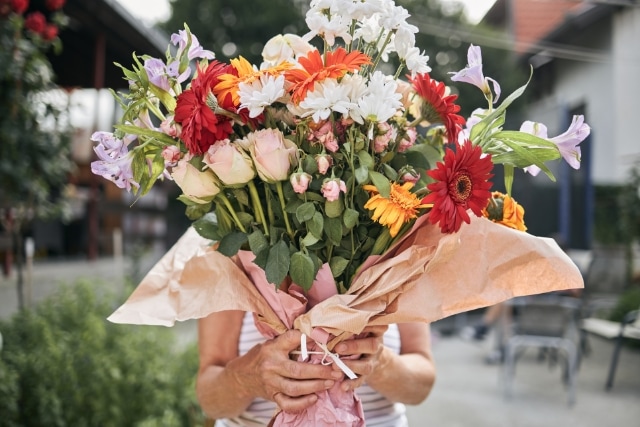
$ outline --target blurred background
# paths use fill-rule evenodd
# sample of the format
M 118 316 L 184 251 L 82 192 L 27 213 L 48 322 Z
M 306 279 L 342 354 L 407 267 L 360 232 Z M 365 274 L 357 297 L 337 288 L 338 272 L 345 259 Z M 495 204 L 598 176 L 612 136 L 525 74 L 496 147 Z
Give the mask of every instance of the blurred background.
M 177 187 L 165 181 L 140 200 L 89 171 L 95 157 L 91 133 L 110 130 L 121 112 L 110 91 L 129 87 L 116 63 L 130 68 L 133 52 L 162 58 L 170 37 L 187 23 L 202 45 L 214 51 L 221 62 L 240 55 L 258 63 L 264 42 L 278 33 L 305 33 L 306 0 L 284 0 L 231 2 L 219 0 L 0 0 L 0 61 L 5 65 L 0 72 L 0 257 L 0 425 L 97 426 L 205 425 L 193 397 L 193 375 L 197 368 L 194 323 L 186 322 L 171 329 L 108 324 L 104 319 L 124 301 L 135 285 L 189 226 Z M 556 387 L 564 397 L 568 379 L 557 377 L 530 390 L 529 406 L 516 403 L 519 378 L 539 379 L 540 363 L 547 366 L 549 357 L 519 358 L 513 402 L 505 400 L 501 379 L 510 328 L 492 327 L 482 340 L 461 333 L 468 327 L 481 323 L 485 310 L 460 315 L 434 323 L 434 351 L 441 378 L 426 406 L 417 407 L 416 419 L 435 425 L 540 426 L 574 424 L 588 426 L 615 424 L 592 415 L 603 408 L 617 408 L 608 414 L 632 425 L 640 423 L 640 350 L 633 335 L 625 338 L 617 360 L 615 385 L 606 386 L 618 335 L 583 327 L 584 319 L 604 319 L 616 328 L 640 306 L 640 148 L 635 122 L 640 89 L 640 2 L 633 0 L 396 0 L 411 13 L 410 22 L 419 28 L 417 45 L 428 54 L 433 77 L 450 85 L 449 73 L 465 68 L 469 43 L 482 47 L 484 74 L 498 80 L 505 95 L 523 85 L 534 70 L 526 93 L 514 103 L 505 127 L 517 130 L 525 119 L 546 123 L 550 137 L 565 132 L 574 114 L 583 114 L 593 131 L 582 144 L 582 168 L 573 171 L 564 161 L 549 165 L 558 181 L 517 172 L 512 195 L 525 207 L 528 233 L 555 238 L 583 271 L 586 286 L 573 317 L 576 349 L 581 356 L 576 375 L 577 390 L 574 404 L 539 397 Z M 479 408 L 475 417 L 465 419 L 446 397 L 474 380 L 483 386 L 459 406 Z M 484 102 L 481 93 L 470 85 L 454 85 L 465 117 Z M 503 191 L 501 171 L 496 170 L 495 189 Z M 541 418 L 541 410 L 555 411 L 556 418 Z M 28 18 L 39 12 L 44 22 Z M 498 360 L 487 358 L 499 350 Z M 39 31 L 39 40 L 28 35 Z

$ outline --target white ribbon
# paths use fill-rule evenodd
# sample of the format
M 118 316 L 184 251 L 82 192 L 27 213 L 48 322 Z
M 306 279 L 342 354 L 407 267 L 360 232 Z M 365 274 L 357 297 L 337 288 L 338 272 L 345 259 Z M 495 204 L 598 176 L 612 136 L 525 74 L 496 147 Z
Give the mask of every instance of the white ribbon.
M 338 355 L 333 353 L 329 351 L 325 344 L 319 343 L 316 340 L 316 344 L 323 350 L 322 352 L 316 351 L 308 351 L 306 340 L 306 335 L 302 333 L 301 340 L 301 348 L 300 352 L 292 352 L 295 354 L 300 354 L 303 361 L 306 361 L 309 357 L 310 354 L 323 354 L 324 356 L 320 364 L 326 365 L 331 363 L 335 363 L 345 374 L 348 378 L 352 379 L 356 379 L 357 375 L 342 361 Z M 331 360 L 329 362 L 325 361 L 328 356 Z

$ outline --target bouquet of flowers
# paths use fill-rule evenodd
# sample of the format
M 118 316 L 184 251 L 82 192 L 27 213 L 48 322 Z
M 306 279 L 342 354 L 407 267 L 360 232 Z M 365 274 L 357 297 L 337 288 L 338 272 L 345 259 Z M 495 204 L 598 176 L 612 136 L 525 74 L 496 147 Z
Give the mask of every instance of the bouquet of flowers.
M 525 123 L 520 131 L 503 130 L 507 107 L 525 90 L 526 84 L 499 103 L 500 84 L 483 74 L 480 48 L 472 45 L 468 54 L 468 66 L 451 77 L 453 81 L 473 84 L 483 91 L 488 104 L 465 121 L 446 85 L 429 77 L 428 56 L 415 45 L 416 28 L 407 22 L 408 12 L 391 1 L 313 0 L 306 17 L 310 32 L 301 37 L 293 34 L 276 35 L 265 44 L 262 64 L 251 64 L 241 56 L 224 64 L 202 46 L 187 27 L 172 35 L 165 59 L 134 55 L 133 69 L 122 67 L 130 91 L 116 95 L 125 113 L 113 132 L 94 133 L 98 158 L 91 170 L 142 197 L 158 180 L 171 179 L 181 188 L 180 199 L 201 238 L 191 234 L 182 239 L 136 291 L 127 304 L 112 316 L 111 321 L 172 324 L 173 320 L 205 316 L 213 311 L 232 308 L 252 311 L 277 334 L 294 326 L 315 338 L 328 352 L 337 341 L 361 332 L 366 325 L 415 320 L 432 321 L 455 312 L 485 306 L 513 296 L 581 286 L 581 279 L 568 258 L 551 243 L 524 233 L 523 210 L 509 195 L 515 167 L 553 176 L 545 163 L 563 156 L 573 167 L 579 167 L 579 145 L 590 129 L 578 115 L 565 134 L 549 139 L 543 124 Z M 481 267 L 483 276 L 452 275 L 449 266 L 469 256 L 467 250 L 487 250 L 488 265 Z M 199 273 L 231 270 L 239 272 L 204 289 Z M 491 193 L 492 168 L 504 164 L 506 193 Z M 528 253 L 533 264 L 523 267 L 507 254 L 514 246 Z M 429 289 L 444 282 L 452 285 L 443 304 Z M 536 281 L 515 283 L 506 276 L 525 275 L 536 270 Z M 292 317 L 290 305 L 315 300 L 313 309 L 303 308 Z M 504 280 L 485 272 L 506 264 Z M 540 260 L 544 260 L 548 279 L 540 281 Z M 284 288 L 299 292 L 291 303 Z M 411 296 L 427 301 L 428 309 L 412 300 Z M 155 297 L 164 300 L 149 311 Z

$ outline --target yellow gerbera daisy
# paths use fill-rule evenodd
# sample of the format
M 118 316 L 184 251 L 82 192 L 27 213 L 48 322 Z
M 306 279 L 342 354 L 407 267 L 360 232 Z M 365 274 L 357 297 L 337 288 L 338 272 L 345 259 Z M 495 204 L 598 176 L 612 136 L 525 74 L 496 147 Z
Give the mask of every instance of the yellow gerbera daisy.
M 412 182 L 407 182 L 402 185 L 391 183 L 391 190 L 388 198 L 382 197 L 376 187 L 372 185 L 364 185 L 363 189 L 370 192 L 371 196 L 364 207 L 369 210 L 373 211 L 372 219 L 384 226 L 390 227 L 390 237 L 395 237 L 403 225 L 412 219 L 416 218 L 420 208 L 431 206 L 422 204 L 420 200 L 415 194 L 409 191 L 413 186 Z

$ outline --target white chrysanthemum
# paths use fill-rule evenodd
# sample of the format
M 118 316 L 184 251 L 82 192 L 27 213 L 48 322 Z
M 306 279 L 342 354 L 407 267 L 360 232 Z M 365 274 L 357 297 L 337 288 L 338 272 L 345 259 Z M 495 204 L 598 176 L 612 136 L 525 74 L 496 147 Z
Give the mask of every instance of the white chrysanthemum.
M 342 86 L 350 88 L 348 95 L 350 100 L 355 103 L 368 92 L 367 83 L 366 78 L 359 74 L 347 74 L 341 79 L 340 83 Z
M 351 102 L 349 95 L 351 88 L 347 85 L 342 85 L 334 79 L 327 79 L 320 83 L 316 83 L 314 90 L 312 92 L 308 92 L 305 98 L 299 105 L 302 109 L 306 110 L 302 115 L 302 117 L 312 116 L 314 122 L 318 123 L 327 119 L 332 112 L 337 112 L 346 115 L 355 107 L 355 103 Z
M 393 30 L 397 30 L 402 27 L 411 32 L 416 33 L 418 32 L 418 28 L 412 25 L 408 24 L 407 19 L 411 16 L 403 6 L 387 5 L 384 12 L 381 15 L 380 24 L 386 29 L 391 31 Z
M 331 13 L 335 13 L 346 17 L 351 20 L 360 21 L 366 20 L 375 14 L 383 11 L 383 2 L 389 0 L 368 0 L 364 1 L 356 0 L 337 0 L 334 2 L 334 6 L 331 10 Z
M 329 46 L 334 46 L 336 38 L 342 38 L 346 43 L 350 43 L 352 41 L 352 37 L 350 33 L 350 27 L 351 21 L 341 16 L 333 15 L 329 17 L 321 12 L 312 9 L 307 14 L 305 19 L 310 31 L 303 37 L 305 40 L 309 40 L 317 35 L 321 36 Z
M 249 116 L 253 119 L 263 112 L 264 108 L 269 106 L 285 95 L 284 86 L 284 75 L 277 76 L 261 75 L 259 80 L 257 79 L 250 83 L 240 83 L 238 86 L 238 93 L 240 100 L 240 109 L 245 108 L 249 110 Z
M 397 92 L 397 83 L 393 78 L 386 76 L 378 70 L 371 77 L 366 94 L 360 98 L 357 103 L 357 107 L 351 112 L 351 117 L 357 122 L 362 124 L 366 121 L 371 122 L 383 122 L 388 120 L 395 115 L 397 111 L 402 109 L 401 94 Z
M 380 37 L 382 28 L 379 24 L 379 17 L 378 15 L 359 21 L 358 27 L 354 33 L 354 38 L 361 39 L 367 43 L 375 43 L 379 39 L 384 39 L 385 37 Z
M 413 75 L 427 73 L 431 71 L 431 68 L 427 64 L 430 56 L 424 55 L 420 52 L 419 47 L 414 47 L 408 51 L 406 55 L 403 59 L 405 62 L 407 68 Z

